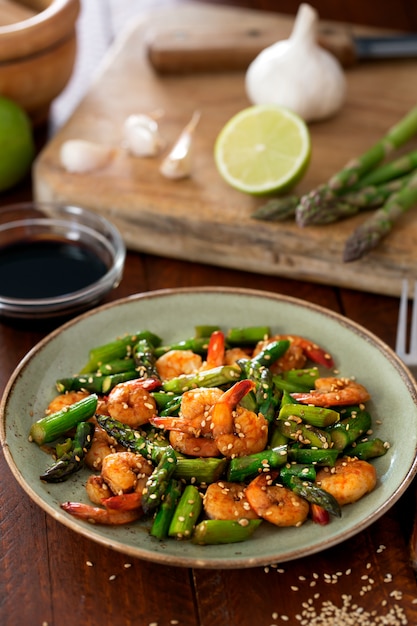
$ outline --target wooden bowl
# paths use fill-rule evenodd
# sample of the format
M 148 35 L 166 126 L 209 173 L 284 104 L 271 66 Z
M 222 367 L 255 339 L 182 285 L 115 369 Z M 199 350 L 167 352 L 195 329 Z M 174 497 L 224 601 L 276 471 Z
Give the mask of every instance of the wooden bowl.
M 57 97 L 66 85 L 72 73 L 76 55 L 76 34 L 75 25 L 80 9 L 80 0 L 2 0 L 0 7 L 0 94 L 13 100 L 24 108 L 35 125 L 46 120 L 52 100 Z

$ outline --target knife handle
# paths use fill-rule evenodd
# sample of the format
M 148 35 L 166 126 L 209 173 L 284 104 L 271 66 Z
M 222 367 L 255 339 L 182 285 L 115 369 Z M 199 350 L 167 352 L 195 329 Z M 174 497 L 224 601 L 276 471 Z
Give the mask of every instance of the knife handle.
M 277 32 L 273 29 L 249 29 L 230 31 L 177 28 L 152 31 L 146 37 L 145 47 L 148 59 L 155 71 L 161 74 L 183 74 L 209 72 L 245 71 L 249 65 L 262 50 L 277 41 Z M 346 32 L 327 29 L 320 32 L 318 38 L 318 43 L 334 55 L 339 60 L 343 67 L 349 67 L 357 61 L 353 41 Z

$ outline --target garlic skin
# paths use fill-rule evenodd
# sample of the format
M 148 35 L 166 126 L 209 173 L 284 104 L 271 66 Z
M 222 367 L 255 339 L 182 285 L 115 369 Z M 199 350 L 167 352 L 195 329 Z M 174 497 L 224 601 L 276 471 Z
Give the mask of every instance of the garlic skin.
M 193 135 L 200 118 L 200 111 L 195 111 L 191 119 L 182 131 L 178 139 L 169 153 L 164 159 L 160 167 L 160 172 L 164 177 L 177 180 L 187 178 L 191 175 L 192 167 Z
M 73 140 L 68 140 L 61 145 L 60 152 L 60 160 L 62 165 L 68 172 L 75 173 L 84 173 L 105 167 L 110 161 L 113 156 L 114 152 L 113 148 L 82 139 L 75 139 Z
M 131 115 L 125 120 L 123 127 L 124 143 L 126 148 L 133 156 L 142 157 L 152 157 L 157 155 L 162 150 L 164 143 L 160 135 L 157 122 L 149 116 L 141 114 Z
M 318 13 L 309 5 L 304 3 L 300 5 L 295 21 L 294 27 L 289 39 L 280 41 L 263 50 L 250 65 L 246 73 L 245 86 L 248 98 L 254 104 L 275 104 L 286 107 L 299 115 L 307 122 L 325 119 L 335 114 L 343 105 L 346 94 L 346 80 L 344 72 L 338 60 L 329 52 L 320 47 L 317 41 Z

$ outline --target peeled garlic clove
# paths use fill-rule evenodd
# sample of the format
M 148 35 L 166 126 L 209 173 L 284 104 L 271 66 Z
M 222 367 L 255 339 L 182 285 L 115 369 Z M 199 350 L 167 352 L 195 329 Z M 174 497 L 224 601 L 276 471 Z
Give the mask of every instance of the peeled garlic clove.
M 196 111 L 189 122 L 182 131 L 178 139 L 169 153 L 165 158 L 161 164 L 160 171 L 165 177 L 173 179 L 181 179 L 190 176 L 192 167 L 192 157 L 193 135 L 200 118 L 200 112 Z
M 320 47 L 317 41 L 318 14 L 310 5 L 302 3 L 296 17 L 294 27 L 289 39 L 278 42 L 262 51 L 249 66 L 245 79 L 245 86 L 248 97 L 253 104 L 275 104 L 286 107 L 298 114 L 306 121 L 313 121 L 327 118 L 336 113 L 344 103 L 346 92 L 346 81 L 344 72 L 339 62 L 332 54 Z
M 125 120 L 123 128 L 124 142 L 127 149 L 132 155 L 140 157 L 155 156 L 160 152 L 163 146 L 163 142 L 160 135 L 157 122 L 152 118 L 146 115 L 141 114 L 137 115 L 131 115 Z
M 62 144 L 60 151 L 60 160 L 62 165 L 68 172 L 75 173 L 83 173 L 102 168 L 107 165 L 113 156 L 114 152 L 113 148 L 82 139 L 75 139 L 73 140 L 68 140 Z

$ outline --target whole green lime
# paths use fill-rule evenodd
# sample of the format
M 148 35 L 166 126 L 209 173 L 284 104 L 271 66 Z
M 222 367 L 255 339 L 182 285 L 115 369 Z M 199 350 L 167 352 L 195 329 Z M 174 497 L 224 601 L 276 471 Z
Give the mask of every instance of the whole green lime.
M 35 149 L 32 126 L 29 118 L 25 111 L 17 104 L 9 99 L 0 96 L 0 192 L 12 187 L 20 181 L 28 172 L 32 164 L 35 154 Z

